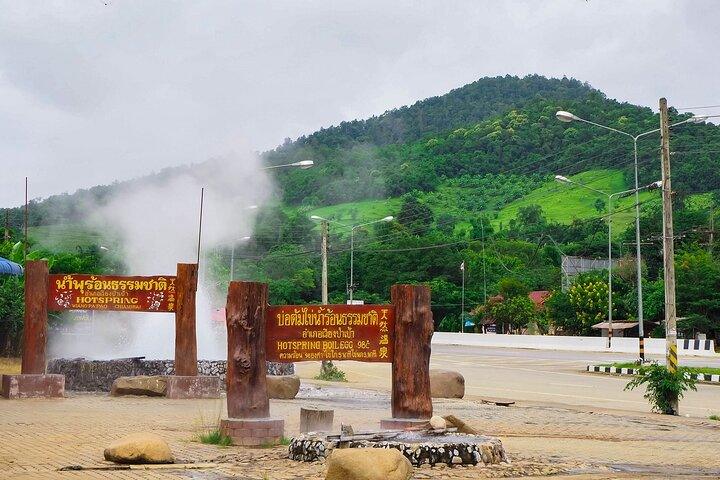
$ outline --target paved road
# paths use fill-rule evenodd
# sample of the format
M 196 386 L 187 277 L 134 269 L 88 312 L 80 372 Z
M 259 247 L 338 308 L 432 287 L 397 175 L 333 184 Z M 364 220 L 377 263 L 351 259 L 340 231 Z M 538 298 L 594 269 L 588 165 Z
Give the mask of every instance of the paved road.
M 588 364 L 609 363 L 629 360 L 629 354 L 612 354 L 589 352 L 572 352 L 442 345 L 432 347 L 431 368 L 450 369 L 460 371 L 466 379 L 466 395 L 470 398 L 508 399 L 528 403 L 555 403 L 593 408 L 606 408 L 642 412 L 649 412 L 649 407 L 642 390 L 624 391 L 629 378 L 587 373 L 583 371 Z M 339 367 L 348 373 L 350 381 L 366 387 L 390 389 L 390 365 L 352 362 L 338 362 Z M 689 392 L 681 402 L 681 413 L 696 417 L 707 417 L 712 414 L 720 414 L 720 386 L 710 385 L 698 385 L 698 392 Z M 681 363 L 694 366 L 720 366 L 720 360 L 686 357 L 681 359 Z M 298 363 L 300 375 L 309 376 L 312 371 L 317 372 L 317 364 Z

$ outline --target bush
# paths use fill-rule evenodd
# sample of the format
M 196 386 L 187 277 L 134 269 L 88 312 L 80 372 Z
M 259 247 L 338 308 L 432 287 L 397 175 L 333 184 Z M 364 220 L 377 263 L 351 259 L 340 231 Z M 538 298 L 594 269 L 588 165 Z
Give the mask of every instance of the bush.
M 339 369 L 330 361 L 323 361 L 322 364 L 320 373 L 315 378 L 316 380 L 331 381 L 342 382 L 346 382 L 346 376 L 344 372 Z
M 673 409 L 673 404 L 683 397 L 685 391 L 690 390 L 696 391 L 696 381 L 692 374 L 692 370 L 686 367 L 681 367 L 673 374 L 664 366 L 653 364 L 652 365 L 640 367 L 638 375 L 626 385 L 625 390 L 631 390 L 646 383 L 646 392 L 644 396 L 650 403 L 654 411 L 664 414 L 675 415 L 679 414 Z
M 224 435 L 218 430 L 214 430 L 204 434 L 199 435 L 200 442 L 206 444 L 210 444 L 222 446 L 228 446 L 232 444 L 232 439 Z

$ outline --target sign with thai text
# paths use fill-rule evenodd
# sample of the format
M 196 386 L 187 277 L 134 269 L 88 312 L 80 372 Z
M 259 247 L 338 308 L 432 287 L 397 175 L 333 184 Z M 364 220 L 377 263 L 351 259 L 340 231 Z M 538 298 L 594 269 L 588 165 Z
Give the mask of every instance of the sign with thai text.
M 268 307 L 266 317 L 266 359 L 270 361 L 285 362 L 316 360 L 352 360 L 368 362 L 392 362 L 394 347 L 394 307 L 390 305 L 288 305 Z
M 49 275 L 48 309 L 53 311 L 64 310 L 104 310 L 146 312 L 175 312 L 176 302 L 176 276 L 114 276 L 78 274 L 68 275 Z

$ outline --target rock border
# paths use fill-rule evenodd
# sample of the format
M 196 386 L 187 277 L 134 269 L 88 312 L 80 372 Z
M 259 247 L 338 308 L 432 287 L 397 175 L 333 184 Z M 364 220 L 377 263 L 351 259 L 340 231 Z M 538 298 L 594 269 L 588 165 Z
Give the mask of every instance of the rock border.
M 486 437 L 487 441 L 480 444 L 466 442 L 410 443 L 391 441 L 370 442 L 366 441 L 349 442 L 346 448 L 374 448 L 397 449 L 407 458 L 415 468 L 425 464 L 432 466 L 443 464 L 450 466 L 457 465 L 468 465 L 509 463 L 504 448 L 500 439 L 492 437 Z M 288 457 L 296 461 L 311 462 L 325 460 L 336 446 L 336 442 L 328 441 L 314 435 L 302 435 L 292 439 L 288 449 Z M 466 434 L 467 437 L 479 437 L 479 435 Z
M 591 373 L 616 374 L 617 375 L 636 375 L 640 372 L 638 368 L 619 368 L 611 366 L 605 366 L 587 365 L 587 371 Z M 698 381 L 714 384 L 720 384 L 720 375 L 702 374 L 695 374 L 693 377 Z

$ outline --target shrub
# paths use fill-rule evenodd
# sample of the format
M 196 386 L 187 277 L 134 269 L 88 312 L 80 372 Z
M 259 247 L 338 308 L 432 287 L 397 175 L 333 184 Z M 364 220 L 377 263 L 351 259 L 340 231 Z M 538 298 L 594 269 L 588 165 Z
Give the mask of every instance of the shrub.
M 671 373 L 666 367 L 656 364 L 640 367 L 638 375 L 626 385 L 625 390 L 631 390 L 644 384 L 646 385 L 646 392 L 644 396 L 650 403 L 654 411 L 664 414 L 675 415 L 679 414 L 673 409 L 673 404 L 683 397 L 685 391 L 690 390 L 696 391 L 696 381 L 692 374 L 692 370 L 686 367 L 680 367 L 675 373 Z
M 344 372 L 339 369 L 330 361 L 322 362 L 322 366 L 319 374 L 314 378 L 317 380 L 331 381 L 342 382 L 346 382 L 346 376 Z
M 222 446 L 228 446 L 232 444 L 232 439 L 224 435 L 218 430 L 214 430 L 207 433 L 199 435 L 200 442 L 206 444 L 210 444 Z

